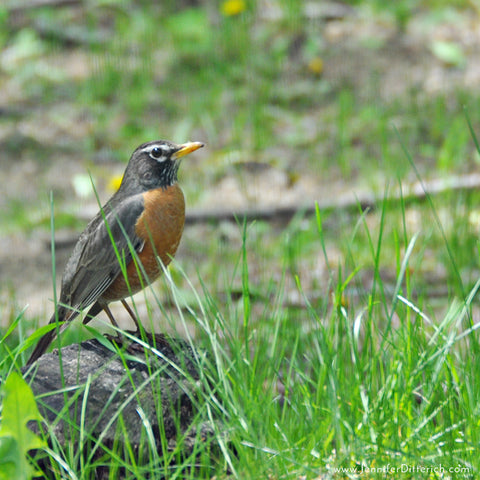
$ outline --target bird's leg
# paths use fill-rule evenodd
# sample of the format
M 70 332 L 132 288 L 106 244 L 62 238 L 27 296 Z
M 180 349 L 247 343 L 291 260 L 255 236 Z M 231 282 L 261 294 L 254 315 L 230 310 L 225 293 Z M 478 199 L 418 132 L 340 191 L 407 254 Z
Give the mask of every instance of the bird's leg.
M 136 328 L 136 330 L 135 334 L 139 335 L 141 331 L 139 321 L 137 317 L 124 298 L 123 300 L 122 298 L 121 302 L 124 307 L 127 311 L 133 320 L 135 324 Z
M 114 317 L 111 311 L 106 304 L 103 308 L 113 326 L 117 328 L 118 330 L 119 326 Z
M 117 343 L 123 344 L 123 340 L 122 336 L 120 332 L 120 328 L 113 315 L 111 311 L 106 304 L 103 308 L 113 326 L 117 329 Z

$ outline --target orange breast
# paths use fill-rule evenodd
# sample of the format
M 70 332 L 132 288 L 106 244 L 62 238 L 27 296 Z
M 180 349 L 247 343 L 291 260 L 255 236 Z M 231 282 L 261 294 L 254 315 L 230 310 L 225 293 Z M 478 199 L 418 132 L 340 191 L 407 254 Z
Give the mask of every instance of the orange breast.
M 158 277 L 162 271 L 158 258 L 165 266 L 170 263 L 171 259 L 176 253 L 183 231 L 185 219 L 185 203 L 183 193 L 177 184 L 164 189 L 158 189 L 149 191 L 144 194 L 145 209 L 135 225 L 136 235 L 145 240 L 145 244 L 138 257 L 142 264 L 147 277 L 143 276 L 141 268 L 136 266 L 133 260 L 127 267 L 127 272 L 130 290 L 126 283 L 122 273 L 102 295 L 102 300 L 108 302 L 121 299 L 139 291 Z M 142 278 L 139 277 L 139 268 Z

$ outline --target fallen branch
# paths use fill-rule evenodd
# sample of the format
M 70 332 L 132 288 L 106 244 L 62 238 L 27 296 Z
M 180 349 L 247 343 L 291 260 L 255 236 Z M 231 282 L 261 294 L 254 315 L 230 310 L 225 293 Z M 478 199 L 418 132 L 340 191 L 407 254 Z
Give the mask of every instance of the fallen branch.
M 297 212 L 302 212 L 306 215 L 311 215 L 315 213 L 315 207 L 317 203 L 320 211 L 343 210 L 352 210 L 359 211 L 374 210 L 378 204 L 385 200 L 389 202 L 398 202 L 402 200 L 406 204 L 422 201 L 426 199 L 428 195 L 432 196 L 457 191 L 463 191 L 480 190 L 480 174 L 471 174 L 463 176 L 451 177 L 443 179 L 437 179 L 421 183 L 417 182 L 411 186 L 403 185 L 402 190 L 394 193 L 385 199 L 370 192 L 363 192 L 336 197 L 334 200 L 320 201 L 312 199 L 308 202 L 304 201 L 300 204 L 276 207 L 259 207 L 236 210 L 226 208 L 202 210 L 187 210 L 186 223 L 190 224 L 224 221 L 235 221 L 239 219 L 256 220 L 272 220 L 289 221 Z

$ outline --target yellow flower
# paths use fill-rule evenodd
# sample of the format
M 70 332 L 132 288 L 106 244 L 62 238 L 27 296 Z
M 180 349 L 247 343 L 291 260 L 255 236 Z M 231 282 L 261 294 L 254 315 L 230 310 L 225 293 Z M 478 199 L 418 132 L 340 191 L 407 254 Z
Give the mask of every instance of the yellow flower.
M 123 175 L 113 175 L 109 180 L 108 184 L 108 188 L 109 190 L 114 192 L 118 190 L 123 179 Z
M 308 68 L 310 72 L 317 75 L 321 75 L 323 72 L 323 60 L 319 57 L 313 57 L 308 64 Z
M 235 16 L 241 13 L 246 10 L 246 2 L 243 0 L 225 0 L 221 6 L 221 13 L 225 16 Z

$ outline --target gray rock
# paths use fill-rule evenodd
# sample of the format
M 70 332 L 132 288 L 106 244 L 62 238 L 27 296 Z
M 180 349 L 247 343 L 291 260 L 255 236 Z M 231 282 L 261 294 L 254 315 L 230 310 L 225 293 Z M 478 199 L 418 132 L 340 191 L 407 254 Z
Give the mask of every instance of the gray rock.
M 122 356 L 95 339 L 72 345 L 42 356 L 26 373 L 25 377 L 30 384 L 37 399 L 38 407 L 45 422 L 32 424 L 32 429 L 38 433 L 41 429 L 46 433 L 50 444 L 53 437 L 62 446 L 73 445 L 76 451 L 83 449 L 90 459 L 100 458 L 113 449 L 127 461 L 130 450 L 134 452 L 140 463 L 146 462 L 175 448 L 180 434 L 185 454 L 190 454 L 198 441 L 206 442 L 206 437 L 213 438 L 214 426 L 206 424 L 192 424 L 195 419 L 197 400 L 206 381 L 200 381 L 200 373 L 207 360 L 204 353 L 195 351 L 185 341 L 168 339 L 162 335 L 149 336 L 146 340 L 155 350 L 145 348 L 137 342 L 130 343 Z M 96 478 L 104 478 L 100 473 Z

